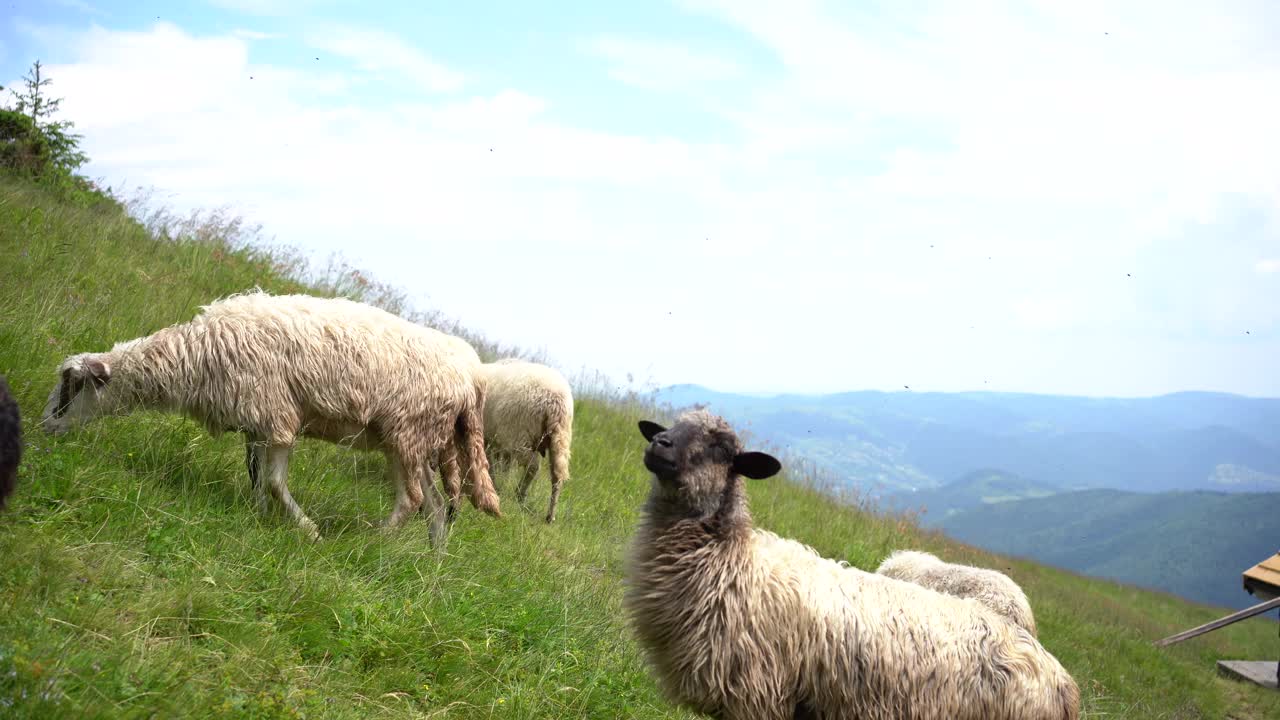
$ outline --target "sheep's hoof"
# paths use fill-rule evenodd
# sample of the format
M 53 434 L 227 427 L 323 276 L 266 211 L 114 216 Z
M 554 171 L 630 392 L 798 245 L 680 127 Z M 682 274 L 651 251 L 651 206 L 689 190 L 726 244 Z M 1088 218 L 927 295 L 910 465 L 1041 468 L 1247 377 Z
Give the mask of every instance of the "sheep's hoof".
M 491 504 L 483 505 L 480 509 L 487 514 L 495 518 L 502 518 L 502 513 L 496 501 Z
M 495 491 L 491 491 L 482 494 L 473 492 L 470 496 L 470 500 L 473 506 L 482 511 L 496 518 L 502 517 L 499 497 Z
M 545 517 L 545 522 L 548 524 L 552 524 L 555 520 L 555 516 L 552 514 L 550 514 Z
M 307 536 L 312 542 L 318 542 L 321 538 L 318 528 L 313 521 L 309 520 L 300 523 L 300 527 Z

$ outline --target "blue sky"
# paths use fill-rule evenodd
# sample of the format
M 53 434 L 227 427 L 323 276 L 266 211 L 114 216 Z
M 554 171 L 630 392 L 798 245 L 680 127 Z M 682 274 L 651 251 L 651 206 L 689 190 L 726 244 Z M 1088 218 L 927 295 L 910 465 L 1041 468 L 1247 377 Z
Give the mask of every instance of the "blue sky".
M 1100 2 L 847 3 L 692 0 L 646 3 L 449 3 L 219 0 L 203 3 L 19 0 L 0 21 L 0 81 L 8 85 L 40 57 L 93 159 L 87 171 L 117 187 L 151 186 L 176 209 L 231 206 L 276 239 L 324 258 L 333 251 L 490 337 L 540 350 L 567 372 L 589 367 L 643 384 L 694 382 L 725 390 L 821 392 L 855 389 L 990 390 L 1136 396 L 1191 389 L 1280 396 L 1280 7 L 1268 2 Z

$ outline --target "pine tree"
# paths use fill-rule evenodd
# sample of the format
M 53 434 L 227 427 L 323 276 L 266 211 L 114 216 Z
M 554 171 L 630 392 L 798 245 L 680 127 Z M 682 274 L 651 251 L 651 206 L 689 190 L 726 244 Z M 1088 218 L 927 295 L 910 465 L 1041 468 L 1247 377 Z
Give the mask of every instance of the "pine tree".
M 10 90 L 15 102 L 12 110 L 29 118 L 37 131 L 47 144 L 49 161 L 52 166 L 67 173 L 73 173 L 87 161 L 87 155 L 78 148 L 82 136 L 73 132 L 74 123 L 66 120 L 54 120 L 63 99 L 50 97 L 47 89 L 53 80 L 42 73 L 41 61 L 36 60 L 27 75 L 23 77 L 24 88 L 20 90 Z

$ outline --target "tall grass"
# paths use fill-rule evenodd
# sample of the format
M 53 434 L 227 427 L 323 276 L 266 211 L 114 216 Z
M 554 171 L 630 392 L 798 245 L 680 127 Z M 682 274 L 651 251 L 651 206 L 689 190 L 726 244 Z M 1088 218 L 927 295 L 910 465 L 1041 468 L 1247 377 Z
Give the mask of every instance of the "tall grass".
M 0 367 L 20 400 L 28 445 L 12 509 L 0 518 L 0 716 L 27 717 L 689 718 L 659 697 L 620 613 L 622 559 L 647 485 L 635 419 L 658 412 L 643 391 L 618 389 L 601 377 L 579 376 L 572 472 L 555 526 L 541 523 L 548 482 L 536 483 L 527 513 L 512 498 L 515 477 L 496 477 L 507 514 L 499 521 L 465 509 L 443 554 L 431 553 L 424 522 L 387 535 L 373 527 L 389 510 L 391 495 L 380 456 L 304 441 L 291 464 L 290 488 L 326 537 L 311 545 L 284 518 L 255 514 L 237 437 L 211 437 L 185 419 L 150 412 L 104 420 L 60 439 L 44 436 L 35 425 L 58 362 L 68 353 L 99 349 L 192 317 L 201 304 L 247 288 L 349 294 L 408 313 L 402 297 L 339 261 L 317 271 L 225 213 L 178 218 L 135 208 L 141 223 L 116 212 L 72 208 L 29 186 L 0 180 Z M 912 546 L 1008 569 L 1030 594 L 1044 641 L 1081 683 L 1088 717 L 1259 718 L 1280 714 L 1274 694 L 1214 677 L 1213 661 L 1220 657 L 1273 658 L 1277 648 L 1273 625 L 1245 623 L 1168 650 L 1155 650 L 1151 640 L 1212 618 L 1217 611 L 1172 598 L 978 552 L 917 529 L 909 520 L 870 514 L 824 492 L 821 481 L 792 473 L 791 479 L 753 483 L 752 508 L 759 524 L 810 543 L 821 552 L 870 569 L 894 548 Z M 474 336 L 489 357 L 518 351 Z

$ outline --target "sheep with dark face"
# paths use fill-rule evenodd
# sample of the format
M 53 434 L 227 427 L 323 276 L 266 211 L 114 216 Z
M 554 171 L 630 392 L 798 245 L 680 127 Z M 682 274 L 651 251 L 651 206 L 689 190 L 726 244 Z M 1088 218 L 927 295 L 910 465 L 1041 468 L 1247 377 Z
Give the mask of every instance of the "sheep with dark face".
M 651 489 L 629 559 L 624 603 L 631 623 L 665 694 L 677 703 L 715 718 L 785 720 L 797 717 L 870 720 L 1074 720 L 1078 717 L 1079 689 L 1061 665 L 1027 631 L 1008 622 L 974 600 L 951 597 L 916 585 L 838 565 L 799 543 L 753 527 L 741 478 L 766 478 L 778 472 L 780 463 L 764 453 L 745 452 L 726 421 L 701 410 L 684 414 L 670 430 L 646 420 L 639 427 L 649 443 L 643 463 L 652 474 Z
M 426 501 L 433 539 L 440 543 L 444 535 L 444 505 L 432 483 L 421 484 L 431 454 L 453 444 L 467 460 L 475 504 L 495 516 L 501 515 L 483 449 L 484 384 L 478 356 L 463 357 L 444 335 L 373 307 L 346 300 L 255 292 L 231 297 L 205 307 L 195 319 L 116 346 L 107 352 L 78 354 L 64 360 L 43 417 L 44 429 L 56 434 L 99 416 L 151 409 L 178 411 L 203 424 L 212 434 L 237 430 L 247 437 L 246 459 L 261 507 L 267 506 L 269 493 L 310 536 L 318 538 L 317 528 L 291 497 L 286 482 L 289 456 L 298 437 L 312 437 L 386 453 L 397 496 L 387 527 L 398 526 Z
M 1035 620 L 1028 600 L 1024 592 L 1011 578 L 996 570 L 945 562 L 933 554 L 919 551 L 901 550 L 895 552 L 877 568 L 875 573 L 909 582 L 957 597 L 972 598 L 1030 632 L 1033 636 L 1037 634 Z
M 7 499 L 12 493 L 16 484 L 17 470 L 21 460 L 23 442 L 19 408 L 11 393 L 5 377 L 0 376 L 0 510 L 5 507 Z

